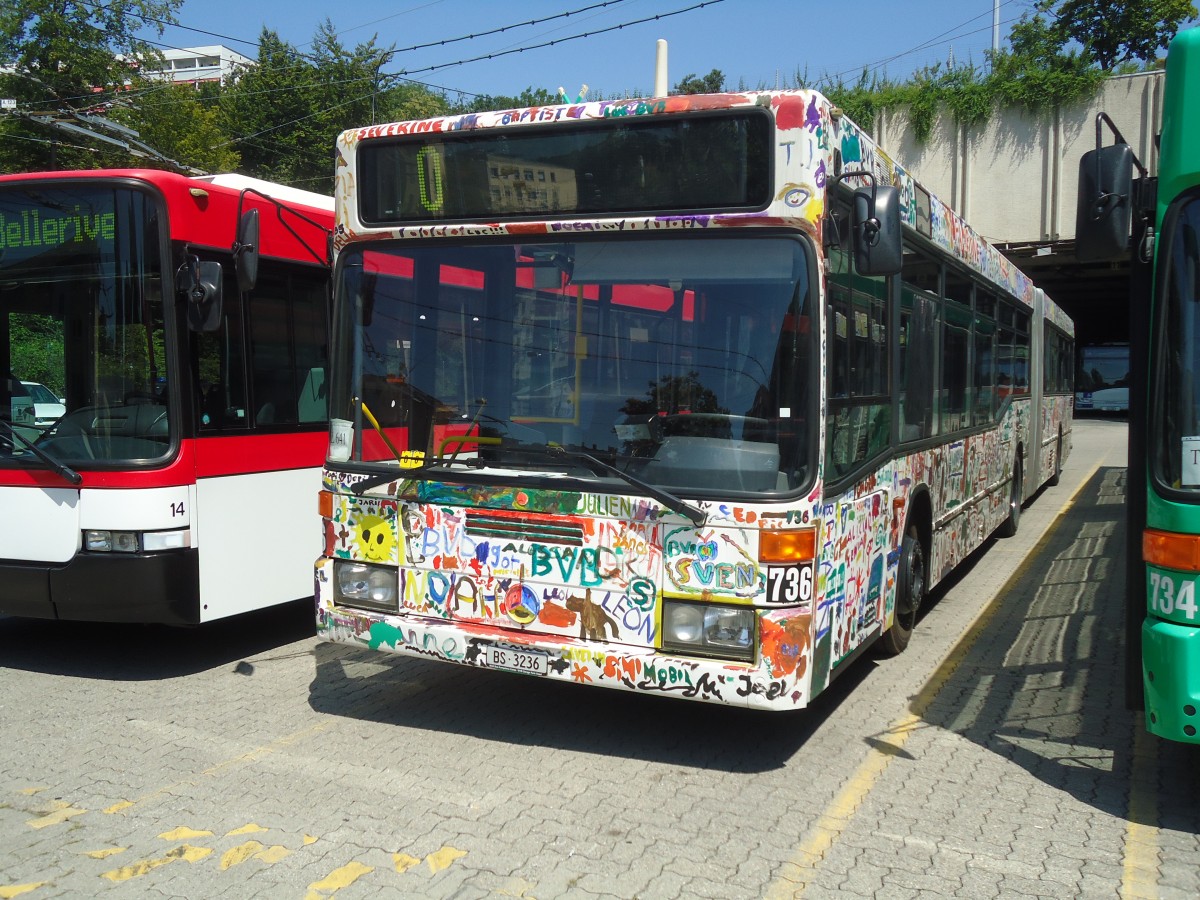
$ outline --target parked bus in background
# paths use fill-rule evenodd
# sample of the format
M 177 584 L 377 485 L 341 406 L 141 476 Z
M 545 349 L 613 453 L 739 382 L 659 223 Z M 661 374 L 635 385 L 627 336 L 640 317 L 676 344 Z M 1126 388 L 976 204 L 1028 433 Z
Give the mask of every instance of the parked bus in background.
M 1156 736 L 1200 744 L 1200 502 L 1200 294 L 1200 29 L 1178 33 L 1168 48 L 1157 176 L 1153 178 L 1106 115 L 1097 117 L 1097 148 L 1081 159 L 1076 245 L 1080 259 L 1101 261 L 1132 255 L 1130 306 L 1131 365 L 1129 435 L 1126 694 L 1131 708 L 1144 708 L 1147 729 Z M 1115 141 L 1102 147 L 1106 123 Z
M 316 566 L 318 637 L 346 644 L 577 683 L 772 710 L 802 708 L 872 643 L 893 654 L 906 648 L 926 593 L 994 532 L 1015 533 L 1024 501 L 1056 475 L 1071 446 L 1073 325 L 1061 309 L 819 94 L 798 90 L 586 103 L 390 124 L 347 131 L 338 139 L 330 446 L 320 503 L 326 546 Z
M 1075 383 L 1075 412 L 1127 413 L 1129 408 L 1130 347 L 1128 343 L 1089 344 L 1078 348 L 1079 365 Z
M 320 543 L 309 520 L 327 436 L 328 246 L 333 223 L 331 198 L 234 175 L 189 178 L 153 169 L 35 173 L 0 177 L 0 510 L 0 614 L 76 620 L 194 624 L 311 595 L 311 563 Z M 61 406 L 40 402 L 36 389 L 44 385 Z

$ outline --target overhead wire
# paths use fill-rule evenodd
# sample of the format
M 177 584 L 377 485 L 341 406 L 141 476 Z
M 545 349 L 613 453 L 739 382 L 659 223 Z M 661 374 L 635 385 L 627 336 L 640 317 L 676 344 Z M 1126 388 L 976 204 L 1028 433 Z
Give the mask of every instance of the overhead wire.
M 837 73 L 832 77 L 841 78 L 852 73 L 866 70 L 875 71 L 891 62 L 944 43 L 950 43 L 955 39 L 967 37 L 991 29 L 991 25 L 960 34 L 953 34 L 960 29 L 968 26 L 985 16 L 993 16 L 993 11 L 985 11 L 909 49 L 875 62 L 862 65 Z M 1017 2 L 1017 0 L 1001 0 L 1000 6 L 1007 6 Z M 1010 24 L 1020 17 L 1005 20 L 1000 24 Z
M 498 58 L 601 35 L 695 11 L 725 1 L 721 0 L 703 0 L 690 6 L 560 38 L 503 49 L 456 61 L 391 72 L 379 72 L 379 77 L 404 81 L 433 90 L 463 96 L 482 96 L 473 92 L 417 80 L 411 76 Z M 582 7 L 550 16 L 525 20 L 475 33 L 421 43 L 385 52 L 385 58 L 393 58 L 398 54 L 467 41 L 620 5 L 628 0 L 603 0 Z M 981 13 L 910 49 L 856 69 L 838 73 L 834 78 L 866 69 L 875 70 L 905 56 L 986 30 L 982 28 L 959 34 L 958 30 L 989 14 Z M 322 110 L 250 135 L 234 138 L 219 146 L 251 141 L 255 138 L 372 96 L 373 91 Z M 143 21 L 174 27 L 237 43 L 256 44 L 245 40 L 130 12 Z M 112 91 L 114 99 L 136 101 L 175 85 L 172 80 L 135 91 Z M 436 4 L 436 0 L 362 25 L 344 29 L 341 33 L 374 24 Z M 94 0 L 79 0 L 84 4 L 100 10 L 110 10 L 112 5 Z M 149 44 L 170 49 L 184 49 L 147 39 Z M 360 77 L 332 83 L 351 84 L 366 80 Z M 290 88 L 271 88 L 257 93 L 268 94 Z M 1001 5 L 1009 5 L 1016 0 L 1002 0 Z M 1005 25 L 1016 19 L 1007 19 Z

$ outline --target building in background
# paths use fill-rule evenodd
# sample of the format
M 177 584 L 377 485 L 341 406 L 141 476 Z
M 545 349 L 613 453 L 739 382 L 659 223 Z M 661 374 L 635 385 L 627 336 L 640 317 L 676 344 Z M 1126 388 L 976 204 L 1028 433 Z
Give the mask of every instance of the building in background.
M 207 82 L 219 82 L 229 76 L 256 64 L 253 60 L 221 44 L 201 47 L 163 50 L 164 68 L 160 70 L 150 70 L 145 73 L 148 77 L 168 79 L 177 83 L 192 83 L 196 85 Z

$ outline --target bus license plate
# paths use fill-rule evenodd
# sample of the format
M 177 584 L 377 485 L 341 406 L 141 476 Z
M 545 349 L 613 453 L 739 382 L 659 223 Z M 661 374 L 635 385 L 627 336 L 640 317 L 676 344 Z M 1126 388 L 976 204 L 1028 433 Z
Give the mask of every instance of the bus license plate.
M 491 645 L 487 649 L 487 665 L 492 668 L 527 674 L 544 675 L 548 674 L 548 654 L 542 651 L 505 646 Z

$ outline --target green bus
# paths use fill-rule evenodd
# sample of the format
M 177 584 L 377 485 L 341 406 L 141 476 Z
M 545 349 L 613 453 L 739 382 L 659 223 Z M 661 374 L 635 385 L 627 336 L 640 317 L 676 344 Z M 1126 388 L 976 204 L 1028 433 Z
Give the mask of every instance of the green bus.
M 1126 694 L 1131 708 L 1144 708 L 1147 730 L 1164 739 L 1200 744 L 1200 420 L 1200 28 L 1178 34 L 1168 50 L 1157 178 L 1151 177 L 1105 114 L 1097 117 L 1097 148 L 1081 159 L 1076 255 L 1085 260 L 1101 260 L 1131 253 L 1130 318 L 1131 367 L 1129 436 Z M 1107 124 L 1116 140 L 1103 147 L 1103 125 Z

